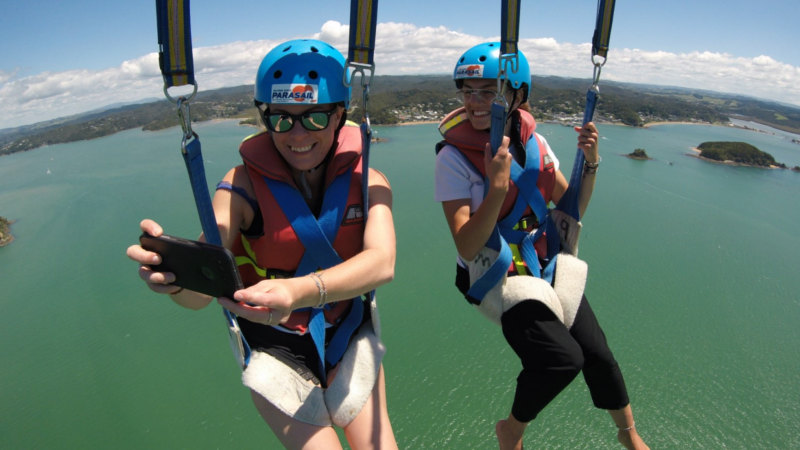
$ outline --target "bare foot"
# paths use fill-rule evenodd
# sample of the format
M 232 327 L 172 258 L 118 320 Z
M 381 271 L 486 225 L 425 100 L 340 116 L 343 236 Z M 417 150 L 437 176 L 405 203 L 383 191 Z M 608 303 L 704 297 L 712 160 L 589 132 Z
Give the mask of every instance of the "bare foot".
M 506 420 L 501 420 L 496 423 L 496 434 L 500 450 L 523 450 L 522 441 L 522 433 L 515 433 L 511 424 Z
M 633 428 L 627 429 L 619 429 L 617 436 L 619 441 L 626 449 L 633 450 L 649 450 L 649 447 L 645 444 L 643 440 L 639 435 L 635 428 L 631 427 Z

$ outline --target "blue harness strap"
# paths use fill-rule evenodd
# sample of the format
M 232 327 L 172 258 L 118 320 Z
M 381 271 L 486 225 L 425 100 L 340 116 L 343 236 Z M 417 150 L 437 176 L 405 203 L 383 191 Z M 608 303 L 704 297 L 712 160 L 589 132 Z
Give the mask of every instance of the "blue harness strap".
M 353 79 L 359 74 L 361 75 L 363 120 L 360 126 L 362 137 L 362 194 L 363 216 L 366 224 L 369 207 L 368 185 L 369 177 L 369 158 L 372 133 L 370 122 L 368 105 L 370 84 L 375 69 L 374 58 L 377 24 L 378 0 L 351 0 L 350 9 L 350 25 L 348 47 L 348 56 L 343 77 L 343 83 L 347 86 L 351 86 Z M 367 295 L 369 301 L 374 300 L 376 291 L 372 290 Z M 353 72 L 349 73 L 351 67 Z
M 322 268 L 329 268 L 342 262 L 341 256 L 332 248 L 346 209 L 352 169 L 335 178 L 325 192 L 319 217 L 315 217 L 298 190 L 284 182 L 265 177 L 263 178 L 305 249 L 297 270 L 294 276 L 302 276 Z M 353 334 L 363 320 L 363 304 L 360 298 L 353 298 L 347 316 L 340 322 L 339 327 L 326 348 L 325 343 L 325 323 L 323 308 L 311 308 L 308 329 L 319 355 L 321 380 L 326 383 L 325 362 L 333 366 L 341 359 Z
M 517 47 L 520 3 L 516 0 L 506 0 L 501 4 L 502 23 L 501 51 L 497 81 L 498 85 L 497 96 L 491 105 L 490 138 L 490 152 L 494 156 L 501 145 L 507 119 L 507 104 L 503 95 L 504 84 L 500 81 L 510 62 L 512 72 L 517 70 Z M 487 242 L 486 246 L 499 252 L 497 257 L 486 272 L 472 284 L 466 295 L 471 301 L 480 303 L 488 291 L 496 285 L 507 272 L 512 260 L 512 253 L 501 230 L 496 225 Z M 515 172 L 518 177 L 522 170 L 518 165 L 513 168 L 516 162 L 512 162 L 512 180 Z M 485 183 L 485 195 L 488 190 L 488 179 Z
M 195 133 L 194 138 L 182 145 L 182 154 L 187 170 L 201 225 L 207 242 L 220 246 L 221 239 L 214 214 L 205 174 L 200 142 Z
M 540 169 L 540 153 L 538 141 L 535 136 L 531 136 L 525 149 L 526 155 L 524 168 L 518 164 L 516 160 L 512 160 L 510 178 L 517 185 L 519 193 L 511 211 L 501 220 L 497 224 L 486 244 L 487 247 L 499 252 L 498 256 L 485 273 L 474 282 L 466 294 L 473 302 L 480 303 L 488 291 L 494 287 L 503 278 L 512 262 L 512 254 L 508 242 L 514 243 L 518 246 L 521 256 L 534 276 L 540 276 L 539 260 L 533 244 L 541 234 L 537 229 L 537 234 L 533 235 L 522 230 L 514 229 L 528 205 L 536 215 L 540 223 L 544 223 L 547 216 L 547 207 L 544 198 L 536 185 Z M 485 187 L 489 181 L 485 179 Z M 541 226 L 539 230 L 544 231 Z
M 599 89 L 598 85 L 601 69 L 605 62 L 608 49 L 614 8 L 614 0 L 599 0 L 598 5 L 596 25 L 593 36 L 592 57 L 594 68 L 593 83 L 587 91 L 585 107 L 582 124 L 585 125 L 592 120 L 595 109 L 599 96 Z M 573 217 L 576 221 L 580 220 L 578 197 L 580 190 L 583 167 L 586 160 L 582 150 L 578 147 L 571 173 L 568 188 L 556 206 L 557 209 L 566 213 Z M 548 240 L 548 249 L 551 244 Z M 558 245 L 560 249 L 560 242 L 557 241 Z
M 166 97 L 177 104 L 179 117 L 183 131 L 183 138 L 181 148 L 182 154 L 188 174 L 201 225 L 206 241 L 220 246 L 221 239 L 217 225 L 206 180 L 200 141 L 198 135 L 192 131 L 189 103 L 198 90 L 194 75 L 191 37 L 189 0 L 156 0 L 157 22 L 159 50 L 159 63 L 164 81 L 164 92 Z M 223 307 L 223 313 L 228 326 L 232 347 L 239 363 L 244 368 L 249 364 L 251 350 L 246 340 L 240 331 L 236 317 Z M 167 91 L 171 86 L 194 85 L 194 90 L 188 98 L 181 96 L 174 100 Z

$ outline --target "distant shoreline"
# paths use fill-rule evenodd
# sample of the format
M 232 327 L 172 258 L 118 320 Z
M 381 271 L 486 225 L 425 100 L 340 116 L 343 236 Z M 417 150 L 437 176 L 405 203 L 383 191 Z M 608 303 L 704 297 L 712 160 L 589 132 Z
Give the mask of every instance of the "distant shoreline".
M 433 124 L 437 124 L 441 121 L 435 120 L 424 120 L 422 121 L 413 121 L 401 122 L 393 124 L 381 125 L 375 125 L 378 126 L 405 126 L 418 125 Z
M 669 125 L 696 125 L 717 126 L 729 128 L 733 128 L 759 133 L 775 135 L 775 133 L 767 130 L 763 130 L 748 126 L 734 124 L 729 122 L 729 123 L 694 122 L 685 121 L 656 121 L 645 123 L 641 128 L 650 128 L 654 126 Z M 798 137 L 792 141 L 800 143 L 800 134 L 792 133 L 787 131 L 780 130 L 778 131 Z
M 656 121 L 654 122 L 648 122 L 643 125 L 642 124 L 642 128 L 649 128 L 654 126 L 667 125 L 707 125 L 726 126 L 723 124 L 715 124 L 708 122 L 700 122 L 678 121 Z

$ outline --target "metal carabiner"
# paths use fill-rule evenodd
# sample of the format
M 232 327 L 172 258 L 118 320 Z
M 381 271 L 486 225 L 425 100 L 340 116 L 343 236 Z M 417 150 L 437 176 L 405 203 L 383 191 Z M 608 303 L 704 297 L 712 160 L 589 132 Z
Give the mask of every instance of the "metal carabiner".
M 169 87 L 165 83 L 163 90 L 165 95 L 167 99 L 173 103 L 177 103 L 183 99 L 184 101 L 188 102 L 192 100 L 198 91 L 198 87 L 196 83 L 191 86 L 193 86 L 193 91 L 187 96 L 189 97 L 183 96 L 179 96 L 177 99 L 171 96 L 168 91 Z
M 366 64 L 347 61 L 345 65 L 345 69 L 343 75 L 343 82 L 345 86 L 351 88 L 353 80 L 358 73 L 361 77 L 362 95 L 363 120 L 369 130 L 370 124 L 368 111 L 369 89 L 375 69 L 375 64 Z M 348 68 L 353 68 L 353 70 L 349 77 L 348 76 L 349 71 Z M 369 76 L 367 76 L 367 71 L 369 71 Z
M 352 81 L 359 72 L 361 75 L 361 83 L 362 87 L 368 86 L 371 82 L 375 68 L 375 64 L 366 64 L 347 61 L 345 64 L 345 69 L 343 73 L 343 84 L 347 87 L 352 87 Z M 348 78 L 349 68 L 353 68 L 353 71 Z M 367 77 L 366 73 L 367 69 L 369 72 L 369 77 Z
M 190 138 L 195 135 L 192 129 L 191 124 L 191 117 L 189 101 L 190 99 L 184 97 L 180 97 L 176 100 L 177 106 L 177 111 L 179 119 L 183 132 L 183 138 L 184 142 Z
M 362 92 L 363 114 L 363 119 L 368 129 L 371 129 L 371 124 L 370 124 L 368 104 L 369 96 L 369 84 L 364 84 Z
M 599 80 L 602 68 L 606 62 L 606 58 L 602 56 L 596 54 L 591 56 L 591 60 L 594 67 L 593 70 L 593 86 L 598 86 Z
M 517 53 L 512 53 L 510 54 L 501 54 L 499 57 L 499 68 L 497 80 L 497 95 L 494 102 L 504 106 L 505 111 L 508 111 L 509 105 L 504 95 L 505 91 L 506 85 L 503 81 L 504 76 L 508 78 L 507 74 L 512 73 L 516 73 L 519 69 L 519 58 Z M 509 71 L 509 66 L 511 70 Z

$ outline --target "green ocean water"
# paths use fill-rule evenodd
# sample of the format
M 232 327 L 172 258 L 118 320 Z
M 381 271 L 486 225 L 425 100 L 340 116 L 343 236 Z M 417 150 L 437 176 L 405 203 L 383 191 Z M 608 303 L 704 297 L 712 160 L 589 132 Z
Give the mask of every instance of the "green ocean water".
M 157 132 L 128 131 L 101 139 L 47 147 L 0 158 L 0 215 L 14 219 L 15 242 L 0 249 L 0 448 L 204 448 L 279 448 L 279 444 L 253 408 L 228 345 L 219 306 L 192 313 L 145 289 L 123 251 L 138 238 L 138 220 L 152 216 L 171 234 L 194 238 L 200 229 L 179 149 L 180 131 L 173 129 Z M 800 448 L 800 392 L 800 236 L 800 173 L 714 165 L 686 155 L 692 147 L 709 140 L 742 140 L 752 144 L 790 166 L 800 165 L 800 147 L 782 136 L 730 128 L 693 125 L 664 125 L 644 130 L 601 125 L 603 158 L 592 203 L 583 221 L 580 256 L 590 263 L 588 296 L 626 377 L 639 430 L 652 448 Z M 433 143 L 438 139 L 435 124 L 376 129 L 388 141 L 373 145 L 371 164 L 385 172 L 393 184 L 398 253 L 396 280 L 379 291 L 390 415 L 401 448 L 495 448 L 494 422 L 508 414 L 519 364 L 497 329 L 468 306 L 453 287 L 454 251 L 439 205 L 433 202 Z M 595 410 L 580 376 L 529 427 L 524 444 L 530 448 L 617 448 L 614 428 L 606 413 Z M 198 125 L 210 185 L 238 162 L 236 146 L 252 129 L 224 122 Z M 557 152 L 567 177 L 574 154 L 574 132 L 568 127 L 544 124 L 538 128 Z M 653 161 L 633 161 L 620 155 L 644 147 Z

